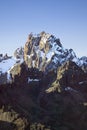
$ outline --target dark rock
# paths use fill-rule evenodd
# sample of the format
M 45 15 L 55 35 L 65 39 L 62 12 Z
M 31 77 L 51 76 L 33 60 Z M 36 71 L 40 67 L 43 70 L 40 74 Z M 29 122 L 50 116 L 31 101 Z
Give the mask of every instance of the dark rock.
M 4 121 L 0 121 L 0 130 L 7 130 L 5 129 L 9 130 L 13 130 L 17 129 L 15 124 L 8 122 Z
M 63 64 L 63 65 L 58 68 L 56 81 L 54 81 L 49 89 L 47 90 L 48 92 L 58 90 L 56 91 L 61 91 L 65 90 L 66 87 L 77 88 L 78 90 L 79 86 L 79 83 L 82 81 L 86 81 L 87 79 L 87 77 L 83 70 L 77 65 L 75 65 L 77 64 L 71 61 L 67 61 L 67 62 Z
M 6 84 L 7 82 L 7 73 L 1 73 L 0 76 L 0 84 Z

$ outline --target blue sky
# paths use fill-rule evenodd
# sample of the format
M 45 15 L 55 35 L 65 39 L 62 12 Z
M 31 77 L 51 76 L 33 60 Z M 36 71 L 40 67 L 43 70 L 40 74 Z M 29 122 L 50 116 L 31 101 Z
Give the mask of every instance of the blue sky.
M 87 57 L 87 0 L 40 0 L 0 0 L 0 53 L 4 53 L 12 54 L 16 48 L 24 45 L 26 41 L 27 37 L 30 32 L 36 33 L 40 33 L 41 31 L 45 31 L 49 33 L 53 34 L 57 37 L 60 38 L 61 42 L 65 48 L 70 48 L 74 49 L 78 57 L 86 55 Z

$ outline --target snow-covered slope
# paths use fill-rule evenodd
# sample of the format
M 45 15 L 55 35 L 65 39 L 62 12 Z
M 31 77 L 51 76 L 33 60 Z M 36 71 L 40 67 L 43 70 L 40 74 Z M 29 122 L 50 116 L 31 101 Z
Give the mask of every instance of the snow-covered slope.
M 81 57 L 79 60 L 79 64 L 80 66 L 85 65 L 87 65 L 87 57 L 85 56 Z
M 11 79 L 11 75 L 10 72 L 13 67 L 18 64 L 23 62 L 23 59 L 17 59 L 13 57 L 9 57 L 11 58 L 3 59 L 2 57 L 2 61 L 0 63 L 0 85 L 3 81 L 1 80 L 3 79 L 7 80 L 4 82 L 9 82 L 13 79 Z
M 0 62 L 0 73 L 6 73 L 16 62 L 14 58 L 10 58 L 6 60 L 2 60 L 2 62 Z
M 78 64 L 83 70 L 83 71 L 87 73 L 87 57 L 85 56 L 84 56 L 80 58 Z

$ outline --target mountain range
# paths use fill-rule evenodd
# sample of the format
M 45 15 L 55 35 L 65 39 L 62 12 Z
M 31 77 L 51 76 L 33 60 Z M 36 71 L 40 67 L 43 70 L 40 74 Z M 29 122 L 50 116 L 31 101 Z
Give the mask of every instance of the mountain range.
M 0 54 L 0 130 L 57 130 L 87 130 L 87 73 L 87 57 L 85 56 L 78 58 L 73 50 L 74 49 L 68 49 L 64 48 L 59 38 L 57 38 L 53 35 L 43 31 L 39 34 L 29 34 L 28 38 L 24 46 L 17 48 L 14 52 L 14 56 L 11 56 Z

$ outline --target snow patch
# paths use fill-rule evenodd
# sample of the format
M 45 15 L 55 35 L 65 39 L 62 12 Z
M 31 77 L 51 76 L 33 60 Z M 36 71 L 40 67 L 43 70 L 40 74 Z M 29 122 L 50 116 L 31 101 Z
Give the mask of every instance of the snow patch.
M 30 82 L 34 82 L 32 81 L 37 82 L 41 80 L 39 79 L 30 79 L 30 76 L 28 79 L 28 84 Z
M 77 91 L 70 87 L 66 87 L 65 90 L 66 91 L 70 91 L 77 92 Z
M 54 52 L 50 51 L 46 54 L 47 62 L 49 62 L 54 54 Z

